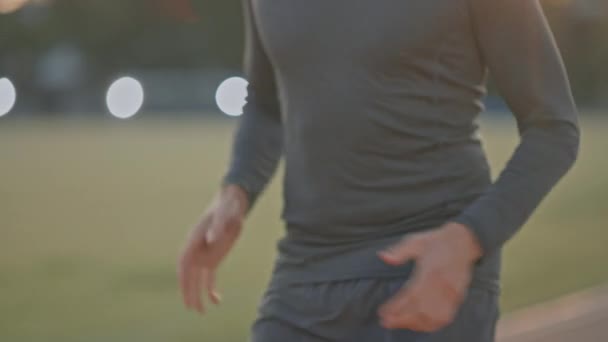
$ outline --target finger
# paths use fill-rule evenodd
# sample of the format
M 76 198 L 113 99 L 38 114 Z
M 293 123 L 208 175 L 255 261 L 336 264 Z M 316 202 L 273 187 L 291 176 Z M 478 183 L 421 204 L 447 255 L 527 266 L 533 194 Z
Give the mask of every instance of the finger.
M 410 298 L 404 297 L 398 305 L 402 306 L 397 307 L 395 311 L 381 315 L 381 324 L 388 329 L 408 329 L 416 331 L 425 331 L 433 327 L 430 325 L 431 321 L 424 314 L 421 310 L 420 303 Z
M 423 296 L 424 290 L 428 285 L 425 281 L 424 275 L 420 269 L 416 267 L 411 277 L 399 291 L 396 295 L 392 297 L 389 301 L 382 305 L 379 310 L 379 314 L 383 317 L 393 315 L 397 315 L 405 312 L 415 310 L 418 303 L 424 300 Z
M 409 328 L 416 331 L 425 332 L 432 332 L 437 330 L 442 327 L 436 323 L 432 318 L 422 313 L 417 316 L 417 319 L 415 323 L 416 325 L 415 327 Z
M 391 298 L 379 308 L 378 313 L 382 318 L 386 318 L 390 316 L 394 316 L 398 315 L 403 312 L 407 311 L 408 306 L 413 306 L 412 301 L 413 303 L 414 298 L 409 289 L 407 285 Z
M 206 243 L 204 238 L 204 234 L 208 226 L 211 222 L 212 217 L 209 213 L 205 213 L 196 227 L 191 230 L 182 251 L 178 267 L 178 275 L 181 294 L 185 306 L 189 309 L 196 309 L 196 288 L 197 278 L 200 278 L 200 267 L 197 262 L 197 257 L 206 247 Z M 202 309 L 202 305 L 200 305 L 198 310 Z
M 205 236 L 213 220 L 214 215 L 206 211 L 203 215 L 198 224 L 191 231 L 187 241 L 188 247 L 192 244 L 196 244 L 198 243 L 205 242 Z
M 388 329 L 405 329 L 422 332 L 426 332 L 436 330 L 436 328 L 430 319 L 424 315 L 420 313 L 409 312 L 396 316 L 392 316 L 382 319 L 381 324 L 384 327 Z
M 194 256 L 190 246 L 184 252 L 180 260 L 179 269 L 179 276 L 180 288 L 184 305 L 189 309 L 194 309 L 191 292 L 192 294 L 193 277 L 196 275 L 193 273 L 196 269 L 196 264 Z
M 414 237 L 407 238 L 399 243 L 384 250 L 379 253 L 379 257 L 386 263 L 390 265 L 400 265 L 405 263 L 410 260 L 414 259 L 420 254 L 422 247 L 422 240 L 416 236 L 412 236 Z
M 186 258 L 182 257 L 178 266 L 178 276 L 181 296 L 183 302 L 186 307 L 189 307 L 188 302 L 188 277 L 187 273 L 188 265 L 188 261 Z
M 220 305 L 221 297 L 215 288 L 215 270 L 208 269 L 210 270 L 204 270 L 203 275 L 203 286 L 209 298 L 214 305 Z
M 420 323 L 418 320 L 416 313 L 411 312 L 409 313 L 404 313 L 400 315 L 396 315 L 384 317 L 381 318 L 381 324 L 384 328 L 391 329 L 409 329 L 414 330 L 419 327 Z
M 188 277 L 187 282 L 188 289 L 187 290 L 187 295 L 188 307 L 195 310 L 200 313 L 204 313 L 204 306 L 201 300 L 202 276 L 202 271 L 200 267 L 194 266 L 187 270 Z

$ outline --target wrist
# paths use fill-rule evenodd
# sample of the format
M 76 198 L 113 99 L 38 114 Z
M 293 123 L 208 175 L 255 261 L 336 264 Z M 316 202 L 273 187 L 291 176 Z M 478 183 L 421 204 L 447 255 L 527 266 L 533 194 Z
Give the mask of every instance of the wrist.
M 446 235 L 447 239 L 455 244 L 459 250 L 466 251 L 467 259 L 472 262 L 476 262 L 483 254 L 483 250 L 477 238 L 471 229 L 464 224 L 453 222 L 448 222 L 441 229 Z
M 233 202 L 237 203 L 240 209 L 239 212 L 241 212 L 243 216 L 247 213 L 250 207 L 249 198 L 247 191 L 244 188 L 237 184 L 227 184 L 222 187 L 221 192 L 221 196 Z

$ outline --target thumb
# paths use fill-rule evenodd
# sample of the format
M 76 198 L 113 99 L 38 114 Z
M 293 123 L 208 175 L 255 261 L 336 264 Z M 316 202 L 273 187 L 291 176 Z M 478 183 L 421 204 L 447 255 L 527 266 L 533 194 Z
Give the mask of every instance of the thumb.
M 223 217 L 225 216 L 220 214 L 218 216 L 216 213 L 211 221 L 209 228 L 205 234 L 205 239 L 208 244 L 212 244 L 220 239 L 224 232 L 227 220 Z
M 422 247 L 422 241 L 418 236 L 414 237 L 407 238 L 396 244 L 378 253 L 379 257 L 387 264 L 395 266 L 405 264 L 407 261 L 415 259 L 420 255 Z

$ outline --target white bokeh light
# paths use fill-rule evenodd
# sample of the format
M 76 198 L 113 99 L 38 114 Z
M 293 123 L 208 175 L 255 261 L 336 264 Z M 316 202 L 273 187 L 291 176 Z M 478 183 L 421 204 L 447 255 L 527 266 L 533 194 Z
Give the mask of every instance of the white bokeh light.
M 141 109 L 144 101 L 144 90 L 140 82 L 131 77 L 122 77 L 112 83 L 108 90 L 106 98 L 106 102 L 108 109 L 112 115 L 118 118 L 125 119 L 132 117 Z
M 248 81 L 243 78 L 239 77 L 232 77 L 223 81 L 219 86 L 216 92 L 216 103 L 220 110 L 227 115 L 232 116 L 240 116 L 243 112 L 243 108 L 246 102 Z
M 16 95 L 16 90 L 12 82 L 7 78 L 0 78 L 0 116 L 6 115 L 10 112 L 14 105 L 16 101 L 17 93 Z

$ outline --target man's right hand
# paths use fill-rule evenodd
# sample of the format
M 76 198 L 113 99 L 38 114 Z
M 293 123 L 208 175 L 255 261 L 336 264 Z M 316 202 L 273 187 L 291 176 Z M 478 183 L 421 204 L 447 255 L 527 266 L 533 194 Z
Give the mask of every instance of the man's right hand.
M 234 185 L 228 185 L 217 194 L 213 203 L 206 211 L 199 223 L 191 230 L 179 260 L 178 271 L 181 292 L 185 306 L 204 314 L 204 306 L 201 296 L 201 292 L 205 292 L 213 304 L 219 304 L 220 297 L 215 288 L 216 271 L 221 262 L 231 249 L 240 234 L 245 216 L 249 206 L 247 195 L 241 187 Z

